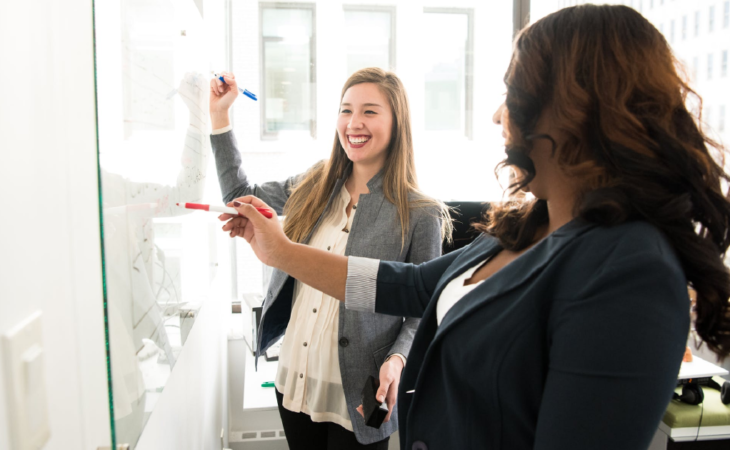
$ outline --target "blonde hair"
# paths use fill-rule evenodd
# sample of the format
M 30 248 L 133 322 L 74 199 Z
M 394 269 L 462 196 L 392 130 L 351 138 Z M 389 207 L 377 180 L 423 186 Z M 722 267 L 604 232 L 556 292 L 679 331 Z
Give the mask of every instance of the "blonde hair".
M 419 192 L 415 167 L 413 145 L 410 121 L 410 110 L 405 90 L 399 78 L 393 73 L 377 68 L 366 68 L 353 73 L 342 88 L 341 99 L 350 87 L 363 83 L 372 83 L 378 86 L 389 102 L 393 117 L 393 123 L 391 137 L 384 166 L 383 189 L 386 199 L 396 206 L 401 224 L 401 243 L 403 248 L 409 225 L 409 210 L 414 207 L 435 206 L 439 211 L 439 216 L 442 220 L 442 237 L 451 235 L 452 226 L 447 209 L 443 203 L 426 196 Z M 338 179 L 343 178 L 350 163 L 336 131 L 330 160 L 323 161 L 314 166 L 293 189 L 291 195 L 284 208 L 286 219 L 284 226 L 285 233 L 292 241 L 301 242 L 308 237 L 318 220 L 323 213 Z M 409 201 L 409 193 L 421 194 Z

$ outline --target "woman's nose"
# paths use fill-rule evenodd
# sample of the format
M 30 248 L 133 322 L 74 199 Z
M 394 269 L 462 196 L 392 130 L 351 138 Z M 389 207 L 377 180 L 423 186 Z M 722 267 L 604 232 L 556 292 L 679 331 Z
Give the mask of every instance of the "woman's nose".
M 351 116 L 348 126 L 348 128 L 353 129 L 358 129 L 362 127 L 362 121 L 359 115 L 359 114 L 356 113 Z
M 503 111 L 506 106 L 503 102 L 497 109 L 494 114 L 492 120 L 493 118 L 493 123 L 497 125 L 500 125 L 502 120 L 502 115 Z

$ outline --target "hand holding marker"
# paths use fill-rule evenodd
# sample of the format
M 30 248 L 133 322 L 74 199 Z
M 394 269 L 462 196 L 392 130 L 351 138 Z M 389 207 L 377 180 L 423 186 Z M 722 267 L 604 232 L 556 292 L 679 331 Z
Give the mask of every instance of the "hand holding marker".
M 190 203 L 177 203 L 177 207 L 178 206 L 189 209 L 194 209 L 207 211 L 218 212 L 238 216 L 240 215 L 236 209 L 231 207 L 211 205 L 204 204 Z M 256 210 L 261 213 L 264 217 L 269 218 L 273 217 L 272 211 L 266 208 L 261 208 L 257 207 Z
M 246 89 L 245 89 L 238 87 L 239 92 L 255 101 L 257 101 L 257 99 L 256 95 Z M 227 84 L 225 81 L 224 77 L 214 72 L 213 76 L 222 82 L 222 83 Z

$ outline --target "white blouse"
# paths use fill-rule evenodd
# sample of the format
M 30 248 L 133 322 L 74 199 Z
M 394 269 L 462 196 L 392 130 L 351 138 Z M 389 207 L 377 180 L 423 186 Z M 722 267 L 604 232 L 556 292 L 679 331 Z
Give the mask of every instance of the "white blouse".
M 291 316 L 280 352 L 278 370 L 275 382 L 276 389 L 283 395 L 283 406 L 290 411 L 307 413 L 314 422 L 333 422 L 349 430 L 353 430 L 342 385 L 338 352 L 338 337 L 340 302 L 296 280 L 294 290 L 294 303 Z M 340 195 L 312 237 L 309 246 L 344 256 L 350 229 L 356 212 L 356 205 L 347 218 L 346 208 L 352 198 L 343 184 Z
M 451 281 L 444 289 L 439 297 L 436 309 L 437 323 L 439 326 L 447 312 L 460 300 L 472 290 L 484 281 L 483 280 L 470 285 L 464 285 L 465 281 L 472 277 L 476 270 L 484 265 L 489 259 L 475 265 L 467 270 L 462 274 Z

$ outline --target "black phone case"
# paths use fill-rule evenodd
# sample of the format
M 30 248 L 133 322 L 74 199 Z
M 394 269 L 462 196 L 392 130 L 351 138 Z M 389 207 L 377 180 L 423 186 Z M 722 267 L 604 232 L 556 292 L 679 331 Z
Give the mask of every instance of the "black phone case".
M 379 429 L 388 413 L 388 408 L 385 402 L 381 403 L 377 401 L 376 394 L 379 387 L 379 381 L 372 376 L 369 376 L 362 391 L 362 401 L 364 417 L 366 425 L 375 428 Z

